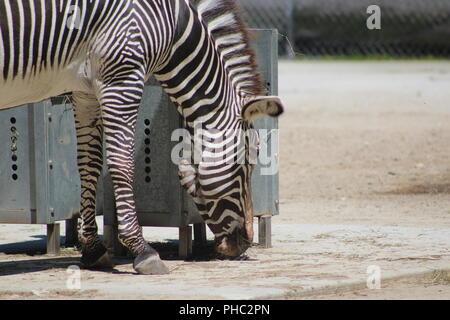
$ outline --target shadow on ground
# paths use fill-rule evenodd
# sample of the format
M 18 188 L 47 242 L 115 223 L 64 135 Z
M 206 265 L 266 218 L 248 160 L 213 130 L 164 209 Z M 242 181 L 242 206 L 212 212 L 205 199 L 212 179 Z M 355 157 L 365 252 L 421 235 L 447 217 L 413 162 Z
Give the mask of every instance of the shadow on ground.
M 411 195 L 432 194 L 430 195 L 437 194 L 450 194 L 450 183 L 444 183 L 440 184 L 420 184 L 398 188 L 387 192 L 379 193 L 385 195 Z
M 0 253 L 9 254 L 7 255 L 18 254 L 24 254 L 32 256 L 44 254 L 46 251 L 46 235 L 34 235 L 30 237 L 37 240 L 32 240 L 12 243 L 0 244 Z
M 27 241 L 14 243 L 0 244 L 0 252 L 9 256 L 22 255 L 18 261 L 10 261 L 0 262 L 0 277 L 3 276 L 27 273 L 41 272 L 46 270 L 57 269 L 66 269 L 71 266 L 75 265 L 81 267 L 80 260 L 81 253 L 75 248 L 66 248 L 62 247 L 60 256 L 52 257 L 45 254 L 46 250 L 46 236 L 37 235 L 31 237 L 38 239 Z M 179 240 L 167 240 L 163 242 L 148 243 L 159 253 L 162 260 L 174 261 L 179 260 L 194 262 L 201 262 L 217 260 L 229 259 L 214 252 L 214 241 L 209 241 L 205 244 L 193 246 L 193 250 L 192 255 L 185 259 L 179 257 L 178 252 Z M 114 256 L 113 261 L 116 266 L 129 264 L 133 263 L 133 257 L 129 254 L 126 256 Z M 117 273 L 131 273 L 117 270 L 118 269 L 107 269 L 105 270 L 95 270 L 100 272 Z M 236 259 L 246 260 L 245 256 Z M 29 259 L 22 256 L 24 255 L 29 256 Z M 62 243 L 64 243 L 64 237 L 62 237 Z

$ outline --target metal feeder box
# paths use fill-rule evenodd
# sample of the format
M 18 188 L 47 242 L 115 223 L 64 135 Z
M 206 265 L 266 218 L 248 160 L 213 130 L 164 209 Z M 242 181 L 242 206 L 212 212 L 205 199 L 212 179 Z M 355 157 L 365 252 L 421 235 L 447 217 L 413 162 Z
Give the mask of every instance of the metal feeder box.
M 2 149 L 0 153 L 0 223 L 35 224 L 47 224 L 48 232 L 47 253 L 58 253 L 59 247 L 59 225 L 54 222 L 71 218 L 79 210 L 80 194 L 80 183 L 76 160 L 76 138 L 72 105 L 60 98 L 0 111 L 0 145 Z

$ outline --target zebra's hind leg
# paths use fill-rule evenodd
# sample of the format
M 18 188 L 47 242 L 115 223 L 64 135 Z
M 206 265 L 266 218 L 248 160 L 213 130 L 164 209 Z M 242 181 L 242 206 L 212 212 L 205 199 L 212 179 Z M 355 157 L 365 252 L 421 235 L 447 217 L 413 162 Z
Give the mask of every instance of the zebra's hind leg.
M 96 222 L 96 191 L 98 179 L 101 173 L 103 160 L 102 149 L 102 127 L 99 103 L 95 96 L 77 92 L 73 94 L 75 107 L 75 118 L 77 138 L 77 159 L 81 185 L 81 206 L 80 210 L 81 216 L 79 230 L 79 240 L 82 246 L 82 255 L 81 262 L 84 267 L 89 268 L 113 268 L 112 262 L 108 255 L 107 250 L 98 236 L 98 230 Z
M 134 135 L 140 98 L 135 98 L 143 93 L 143 82 L 130 88 L 119 85 L 114 87 L 110 86 L 102 91 L 102 116 L 104 128 L 106 159 L 109 171 L 111 175 L 116 204 L 119 239 L 122 244 L 129 249 L 135 258 L 133 265 L 134 269 L 140 274 L 152 274 L 157 275 L 170 273 L 168 269 L 161 260 L 158 253 L 144 239 L 137 217 L 133 190 L 134 170 L 134 148 L 135 142 Z

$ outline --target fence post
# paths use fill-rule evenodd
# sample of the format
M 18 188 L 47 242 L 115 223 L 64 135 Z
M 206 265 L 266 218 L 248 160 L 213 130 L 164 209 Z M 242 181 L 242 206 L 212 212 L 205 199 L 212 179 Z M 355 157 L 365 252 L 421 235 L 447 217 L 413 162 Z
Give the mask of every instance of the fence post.
M 295 58 L 295 23 L 294 19 L 295 11 L 295 0 L 287 0 L 288 2 L 286 6 L 287 28 L 287 38 L 285 42 L 285 47 L 286 53 L 289 58 Z

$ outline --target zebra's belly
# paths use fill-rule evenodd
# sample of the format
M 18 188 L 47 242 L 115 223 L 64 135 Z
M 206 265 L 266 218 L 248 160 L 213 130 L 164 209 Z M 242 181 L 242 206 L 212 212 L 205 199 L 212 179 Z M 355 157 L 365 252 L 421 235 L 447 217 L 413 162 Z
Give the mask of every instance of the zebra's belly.
M 24 104 L 38 102 L 67 92 L 76 91 L 86 91 L 86 87 L 83 83 L 82 80 L 77 78 L 76 74 L 69 70 L 57 71 L 59 72 L 52 71 L 42 72 L 35 77 L 31 78 L 27 77 L 24 79 L 18 78 L 4 82 L 0 79 L 0 110 L 14 107 L 24 105 Z

